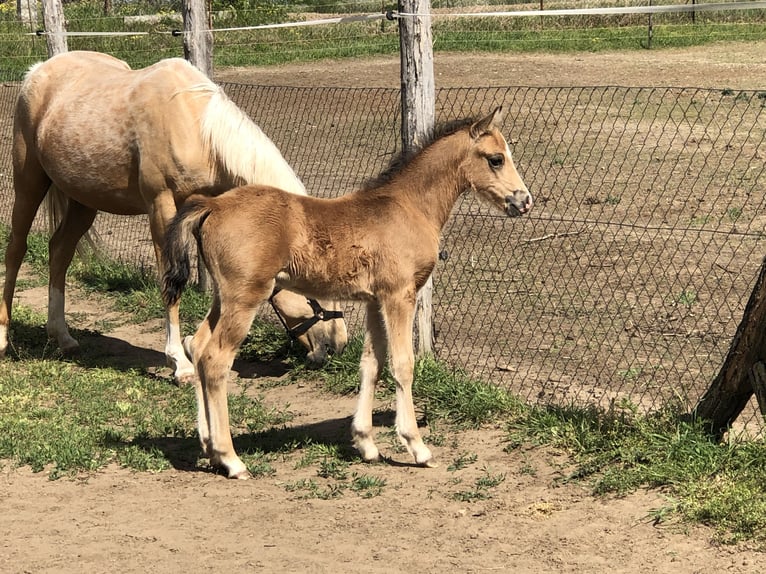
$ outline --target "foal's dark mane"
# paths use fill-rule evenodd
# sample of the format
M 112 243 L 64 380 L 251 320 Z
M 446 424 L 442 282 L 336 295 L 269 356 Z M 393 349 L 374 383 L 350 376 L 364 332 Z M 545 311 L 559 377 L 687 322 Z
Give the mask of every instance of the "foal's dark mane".
M 472 117 L 468 118 L 452 120 L 440 124 L 434 127 L 424 142 L 417 148 L 410 150 L 402 150 L 392 159 L 387 167 L 378 175 L 365 181 L 362 186 L 362 190 L 370 190 L 390 182 L 408 165 L 421 153 L 436 141 L 442 138 L 453 134 L 475 123 L 476 119 Z

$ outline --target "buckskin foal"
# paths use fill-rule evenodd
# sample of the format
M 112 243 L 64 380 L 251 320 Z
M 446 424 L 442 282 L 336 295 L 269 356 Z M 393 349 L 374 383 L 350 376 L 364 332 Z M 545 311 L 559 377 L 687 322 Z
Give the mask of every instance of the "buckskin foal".
M 269 296 L 275 285 L 309 296 L 366 302 L 366 332 L 360 368 L 361 385 L 352 427 L 353 442 L 366 462 L 380 458 L 372 434 L 373 390 L 387 355 L 396 385 L 396 430 L 418 465 L 433 466 L 432 452 L 424 445 L 417 425 L 412 396 L 414 357 L 412 331 L 417 292 L 427 280 L 437 260 L 440 233 L 459 195 L 469 190 L 512 217 L 529 212 L 533 198 L 515 168 L 508 145 L 497 126 L 501 111 L 500 107 L 483 119 L 453 123 L 413 156 L 399 160 L 365 188 L 339 198 L 321 199 L 289 194 L 276 188 L 248 186 L 237 188 L 216 197 L 190 197 L 169 226 L 164 252 L 167 268 L 163 281 L 163 295 L 170 306 L 178 299 L 190 276 L 190 251 L 197 242 L 215 285 L 214 301 L 208 315 L 194 335 L 183 342 L 197 367 L 198 426 L 202 449 L 213 465 L 223 466 L 231 478 L 246 478 L 250 474 L 233 449 L 228 419 L 226 380 L 235 355 L 248 330 L 257 306 Z

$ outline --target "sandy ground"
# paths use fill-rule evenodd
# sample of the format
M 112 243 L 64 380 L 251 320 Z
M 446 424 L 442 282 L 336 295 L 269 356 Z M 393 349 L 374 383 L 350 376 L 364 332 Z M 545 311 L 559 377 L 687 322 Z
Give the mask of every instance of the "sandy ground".
M 275 463 L 275 475 L 244 482 L 230 481 L 205 469 L 177 469 L 156 474 L 136 473 L 113 467 L 87 477 L 49 481 L 45 474 L 6 465 L 0 477 L 0 571 L 9 573 L 198 572 L 213 569 L 230 572 L 451 572 L 673 573 L 682 574 L 754 573 L 766 571 L 766 555 L 744 546 L 716 546 L 712 528 L 652 522 L 651 511 L 668 503 L 662 491 L 639 492 L 623 498 L 594 498 L 583 485 L 561 483 L 568 462 L 560 454 L 539 448 L 506 453 L 502 428 L 459 433 L 439 428 L 448 438 L 435 450 L 442 465 L 435 469 L 412 468 L 404 454 L 389 451 L 393 464 L 353 465 L 352 471 L 374 475 L 387 481 L 381 495 L 366 500 L 350 492 L 333 500 L 309 499 L 285 486 L 303 478 L 316 478 L 316 468 L 296 469 L 296 454 Z M 729 44 L 674 51 L 575 55 L 438 55 L 436 63 L 436 86 L 530 85 L 535 86 L 581 85 L 678 86 L 766 89 L 766 44 Z M 216 71 L 217 80 L 278 85 L 398 86 L 398 59 L 374 58 L 364 60 Z M 288 405 L 297 416 L 291 424 L 322 440 L 347 441 L 354 398 L 324 395 L 313 382 L 261 389 L 257 388 L 272 405 Z M 155 325 L 123 327 L 107 336 L 126 343 L 119 348 L 123 359 L 147 366 L 161 364 L 162 335 Z M 487 500 L 460 502 L 453 495 L 487 472 L 505 477 Z M 99 306 L 81 296 L 73 296 L 69 311 L 77 314 L 80 329 L 103 315 Z M 21 302 L 44 309 L 45 288 L 20 293 Z M 459 471 L 449 471 L 449 462 L 465 452 L 477 454 L 476 462 Z
M 436 87 L 532 86 L 552 87 L 565 86 L 645 86 L 749 89 L 766 90 L 766 42 L 758 43 L 724 43 L 697 48 L 657 51 L 650 50 L 608 53 L 562 54 L 527 54 L 439 53 L 435 55 L 434 70 Z M 216 80 L 284 86 L 398 87 L 400 83 L 398 57 L 375 57 L 358 60 L 328 61 L 270 67 L 230 68 L 215 71 Z

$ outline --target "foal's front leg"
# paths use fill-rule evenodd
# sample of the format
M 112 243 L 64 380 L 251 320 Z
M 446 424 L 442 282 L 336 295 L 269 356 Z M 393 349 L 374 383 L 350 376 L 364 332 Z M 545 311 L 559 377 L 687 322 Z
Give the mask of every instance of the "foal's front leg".
M 382 318 L 377 303 L 369 303 L 367 307 L 365 340 L 360 365 L 360 387 L 356 412 L 353 419 L 351 431 L 355 446 L 364 460 L 368 462 L 373 462 L 380 459 L 379 451 L 372 436 L 372 414 L 375 386 L 381 375 L 386 356 L 386 337 Z
M 388 335 L 390 368 L 396 384 L 396 427 L 399 438 L 413 456 L 418 465 L 429 467 L 439 466 L 433 459 L 431 452 L 422 440 L 417 424 L 413 401 L 412 389 L 414 365 L 414 357 L 412 332 L 415 304 L 415 293 L 399 293 L 383 303 L 382 308 Z

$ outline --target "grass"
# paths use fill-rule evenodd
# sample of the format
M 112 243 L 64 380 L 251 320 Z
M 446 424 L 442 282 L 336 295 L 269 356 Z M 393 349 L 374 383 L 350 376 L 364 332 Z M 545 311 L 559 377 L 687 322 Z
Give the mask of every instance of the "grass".
M 446 365 L 430 355 L 416 359 L 413 388 L 416 405 L 423 413 L 426 420 L 439 419 L 449 420 L 453 425 L 475 428 L 483 424 L 508 415 L 523 407 L 521 401 L 502 389 L 478 379 L 471 378 L 464 372 Z M 362 336 L 351 337 L 347 347 L 342 355 L 332 357 L 316 374 L 324 383 L 327 390 L 334 393 L 343 394 L 355 393 L 359 383 L 358 369 L 363 343 Z M 379 389 L 382 394 L 390 396 L 394 391 L 394 380 L 385 368 Z M 304 376 L 300 371 L 293 376 Z
M 661 490 L 667 502 L 649 513 L 657 521 L 672 519 L 706 524 L 716 530 L 718 541 L 725 542 L 754 540 L 762 544 L 766 542 L 766 488 L 763 477 L 766 472 L 766 445 L 762 439 L 719 443 L 710 440 L 701 423 L 688 422 L 683 414 L 670 408 L 649 416 L 640 415 L 628 404 L 617 412 L 608 414 L 592 409 L 553 407 L 528 409 L 508 424 L 508 451 L 530 444 L 544 444 L 564 451 L 573 459 L 574 467 L 563 480 L 589 481 L 595 495 L 623 495 L 646 487 Z

